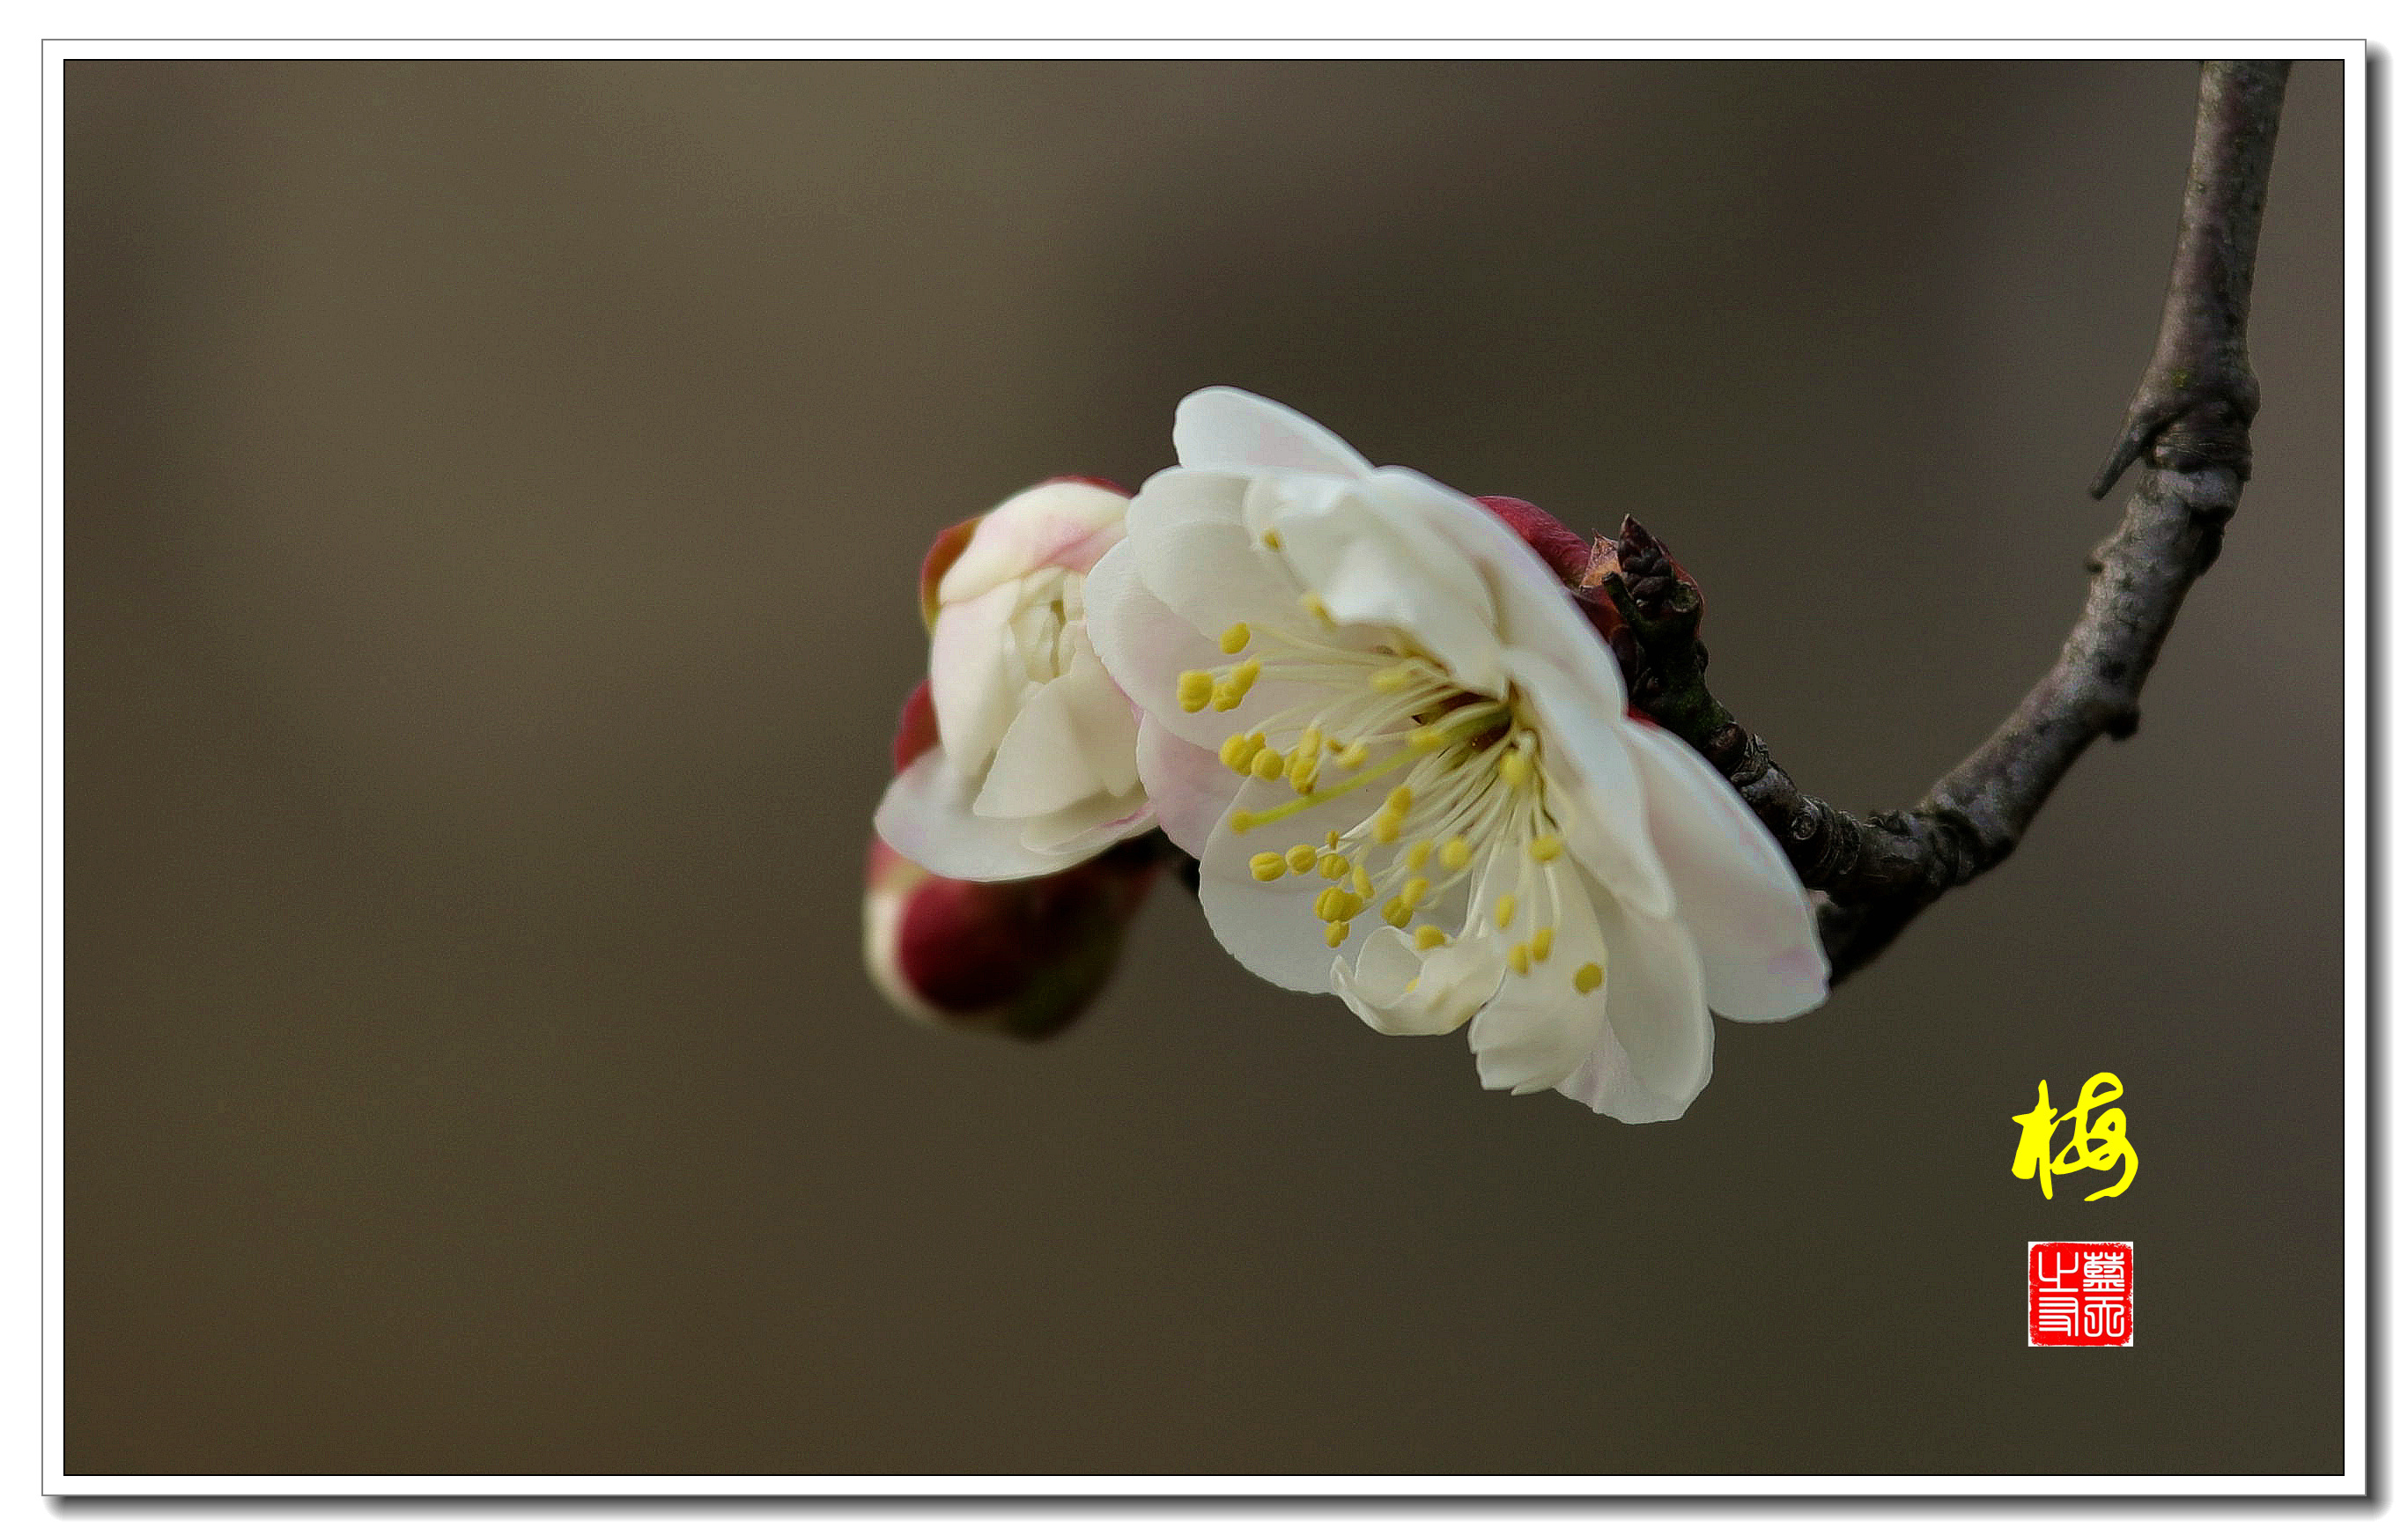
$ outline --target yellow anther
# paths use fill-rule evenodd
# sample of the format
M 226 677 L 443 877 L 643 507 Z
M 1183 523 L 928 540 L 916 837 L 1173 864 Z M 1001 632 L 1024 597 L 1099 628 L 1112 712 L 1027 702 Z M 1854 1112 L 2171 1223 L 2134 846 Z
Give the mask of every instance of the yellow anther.
M 1594 991 L 1604 983 L 1602 967 L 1594 961 L 1584 965 L 1574 973 L 1573 983 L 1576 992 L 1585 995 Z
M 1329 949 L 1336 949 L 1345 941 L 1349 932 L 1349 925 L 1346 921 L 1329 921 L 1325 929 L 1325 942 Z
M 1392 666 L 1373 673 L 1369 681 L 1373 691 L 1387 694 L 1401 692 L 1410 686 L 1414 677 L 1413 669 L 1406 666 Z
M 1337 885 L 1323 890 L 1315 899 L 1313 910 L 1316 916 L 1329 922 L 1349 920 L 1362 910 L 1364 901 L 1354 893 Z
M 1553 861 L 1562 854 L 1564 847 L 1562 837 L 1550 833 L 1533 839 L 1528 845 L 1528 854 L 1534 860 L 1541 863 Z
M 1401 816 L 1411 811 L 1413 801 L 1413 794 L 1410 787 L 1400 784 L 1391 789 L 1384 801 L 1385 810 Z
M 1383 908 L 1383 917 L 1390 925 L 1401 928 L 1410 925 L 1413 912 L 1413 907 L 1400 897 L 1389 898 Z
M 1307 725 L 1300 733 L 1292 754 L 1299 756 L 1317 756 L 1321 750 L 1323 742 L 1322 733 L 1316 725 Z
M 1236 709 L 1242 700 L 1244 691 L 1230 681 L 1225 680 L 1214 684 L 1210 696 L 1211 706 L 1216 710 L 1225 712 Z
M 1415 728 L 1408 737 L 1408 746 L 1415 752 L 1426 753 L 1435 751 L 1446 745 L 1450 738 L 1448 732 L 1437 726 L 1426 725 Z
M 1256 747 L 1252 738 L 1246 734 L 1239 733 L 1226 738 L 1220 752 L 1220 761 L 1230 770 L 1241 774 L 1249 772 Z
M 1316 861 L 1316 850 L 1307 844 L 1299 843 L 1290 848 L 1285 854 L 1285 863 L 1292 871 L 1300 875 L 1312 870 Z
M 1300 748 L 1291 754 L 1287 773 L 1289 784 L 1299 795 L 1311 793 L 1316 783 L 1319 766 L 1316 756 L 1305 753 Z
M 1324 854 L 1319 859 L 1318 869 L 1322 878 L 1334 882 L 1345 879 L 1352 868 L 1348 858 L 1332 852 Z
M 1280 753 L 1268 748 L 1264 748 L 1256 753 L 1249 768 L 1254 777 L 1265 782 L 1273 782 L 1283 777 L 1286 769 L 1286 763 Z
M 1335 622 L 1325 601 L 1318 594 L 1307 592 L 1300 598 L 1300 604 L 1305 611 L 1321 624 L 1335 627 Z
M 1407 853 L 1405 860 L 1408 869 L 1417 873 L 1426 867 L 1433 850 L 1433 843 L 1425 839 L 1414 843 Z
M 1444 868 L 1451 871 L 1459 871 L 1467 868 L 1471 860 L 1473 851 L 1470 843 L 1464 838 L 1456 837 L 1449 839 L 1440 851 L 1440 857 Z
M 1258 819 L 1253 812 L 1241 809 L 1232 811 L 1228 818 L 1228 826 L 1233 833 L 1241 835 L 1253 830 Z
M 1222 634 L 1219 640 L 1220 650 L 1226 654 L 1235 654 L 1244 650 L 1251 641 L 1251 632 L 1248 624 L 1242 621 L 1231 624 Z
M 1527 944 L 1515 944 L 1508 951 L 1507 963 L 1517 975 L 1527 975 L 1531 965 L 1531 954 Z
M 1262 672 L 1262 664 L 1259 658 L 1250 657 L 1231 668 L 1230 679 L 1239 688 L 1241 694 L 1252 687 Z
M 1509 893 L 1498 897 L 1495 905 L 1496 926 L 1501 930 L 1512 926 L 1518 906 L 1516 896 Z
M 1200 711 L 1213 699 L 1215 692 L 1214 681 L 1209 673 L 1199 670 L 1188 670 L 1181 673 L 1177 681 L 1177 699 L 1182 710 L 1189 712 Z
M 1374 893 L 1374 885 L 1367 868 L 1358 863 L 1352 871 L 1352 882 L 1354 893 L 1364 901 L 1369 900 Z
M 1341 767 L 1350 770 L 1361 768 L 1369 760 L 1369 748 L 1367 742 L 1357 741 L 1347 746 L 1339 753 L 1336 759 Z
M 1534 960 L 1541 963 L 1546 962 L 1551 955 L 1555 933 L 1553 927 L 1541 927 L 1533 934 L 1530 943 L 1531 954 Z
M 1252 856 L 1249 866 L 1254 879 L 1266 882 L 1274 882 L 1287 872 L 1287 862 L 1279 853 L 1262 852 Z
M 1446 942 L 1446 936 L 1442 930 L 1434 925 L 1423 925 L 1414 932 L 1414 945 L 1417 951 L 1426 951 L 1442 945 Z
M 1414 876 L 1407 881 L 1400 893 L 1400 897 L 1410 907 L 1416 907 L 1427 897 L 1430 888 L 1430 882 L 1426 877 Z
M 1412 994 L 1417 989 L 1420 977 L 1416 975 L 1409 980 L 1403 989 L 1405 994 Z
M 1393 843 L 1400 839 L 1402 830 L 1402 817 L 1384 810 L 1373 818 L 1371 829 L 1374 839 L 1382 843 Z
M 1262 540 L 1265 547 L 1275 552 L 1280 551 L 1283 546 L 1283 539 L 1279 531 L 1275 528 L 1265 530 Z
M 1527 782 L 1531 771 L 1529 759 L 1518 750 L 1508 750 L 1499 762 L 1497 774 L 1511 787 L 1519 788 Z
M 1338 848 L 1340 840 L 1339 831 L 1332 829 L 1326 832 L 1326 847 L 1334 850 Z

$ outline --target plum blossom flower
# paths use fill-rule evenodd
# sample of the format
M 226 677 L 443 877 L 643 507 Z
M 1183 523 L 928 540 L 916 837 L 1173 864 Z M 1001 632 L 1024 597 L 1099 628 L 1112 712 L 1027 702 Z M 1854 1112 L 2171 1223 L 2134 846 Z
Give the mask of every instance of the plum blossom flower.
M 1151 830 L 1155 822 L 1137 770 L 1138 715 L 1095 654 L 1086 631 L 1084 584 L 1094 564 L 1123 537 L 1126 495 L 1091 480 L 1045 481 L 939 537 L 922 570 L 923 609 L 932 630 L 929 668 L 936 740 L 901 768 L 875 812 L 877 832 L 906 858 L 941 876 L 964 880 L 1024 880 L 1068 868 L 1116 841 Z
M 1142 711 L 1137 758 L 1165 832 L 1200 861 L 1200 897 L 1215 935 L 1253 972 L 1292 990 L 1335 993 L 1372 1027 L 1395 1035 L 1467 1031 L 1484 1085 L 1521 1093 L 1551 1088 L 1629 1123 L 1679 1117 L 1711 1075 L 1713 1011 L 1742 1021 L 1790 1018 L 1824 999 L 1828 973 L 1806 894 L 1770 836 L 1706 761 L 1668 732 L 1629 715 L 1618 667 L 1555 571 L 1486 508 L 1408 468 L 1376 468 L 1319 424 L 1258 396 L 1216 387 L 1182 401 L 1174 424 L 1179 465 L 1148 480 L 1127 509 L 1127 538 L 1095 565 L 1085 583 L 1089 633 L 1104 665 Z

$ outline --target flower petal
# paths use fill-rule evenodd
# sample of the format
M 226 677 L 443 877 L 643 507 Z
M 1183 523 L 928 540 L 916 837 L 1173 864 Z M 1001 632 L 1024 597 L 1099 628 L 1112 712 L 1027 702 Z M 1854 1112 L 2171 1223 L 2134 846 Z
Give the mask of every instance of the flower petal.
M 1176 845 L 1193 856 L 1202 857 L 1214 824 L 1226 815 L 1236 796 L 1239 783 L 1214 753 L 1182 739 L 1154 716 L 1146 715 L 1140 724 L 1137 755 L 1140 778 L 1163 830 Z
M 1216 637 L 1234 621 L 1300 623 L 1302 590 L 1281 559 L 1263 547 L 1248 532 L 1240 514 L 1245 482 L 1231 476 L 1172 467 L 1154 475 L 1140 488 L 1130 524 L 1132 541 L 1146 588 L 1200 632 Z
M 1199 864 L 1199 898 L 1216 939 L 1254 974 L 1287 989 L 1323 994 L 1332 989 L 1332 956 L 1349 962 L 1377 925 L 1375 912 L 1353 921 L 1348 938 L 1333 952 L 1312 910 L 1312 897 L 1323 886 L 1309 874 L 1263 882 L 1253 878 L 1249 861 L 1257 853 L 1281 851 L 1298 843 L 1319 845 L 1328 831 L 1347 832 L 1378 811 L 1382 796 L 1373 789 L 1363 789 L 1242 834 L 1233 830 L 1226 813 L 1212 827 Z M 1237 796 L 1233 810 L 1267 811 L 1295 798 L 1287 785 L 1247 779 Z
M 1673 910 L 1673 892 L 1646 820 L 1643 792 L 1626 735 L 1627 721 L 1620 709 L 1542 654 L 1511 646 L 1504 653 L 1504 667 L 1525 692 L 1541 723 L 1550 782 L 1560 782 L 1564 796 L 1549 801 L 1571 853 L 1612 895 L 1652 917 L 1668 917 Z
M 1771 836 L 1727 781 L 1687 745 L 1658 726 L 1633 721 L 1625 732 L 1644 789 L 1649 825 L 1675 892 L 1678 914 L 1696 945 L 1703 968 L 1706 998 L 1715 1013 L 1744 1021 L 1774 1021 L 1794 1017 L 1823 1002 L 1828 992 L 1828 972 L 1810 897 Z
M 1007 729 L 971 807 L 977 815 L 992 818 L 1023 818 L 1052 814 L 1106 791 L 1078 741 L 1071 700 L 1078 690 L 1071 677 L 1066 676 L 1044 683 L 1030 695 Z M 1128 745 L 1133 764 L 1134 739 Z
M 1610 963 L 1607 944 L 1584 879 L 1574 873 L 1555 886 L 1555 908 L 1548 917 L 1554 935 L 1547 959 L 1531 964 L 1525 974 L 1506 970 L 1493 998 L 1473 1022 L 1467 1039 L 1476 1053 L 1482 1085 L 1521 1094 L 1555 1086 L 1580 1067 L 1607 1026 L 1606 999 L 1597 988 L 1584 994 L 1574 981 L 1584 968 L 1595 964 L 1603 972 Z
M 1217 385 L 1193 393 L 1178 405 L 1173 430 L 1173 444 L 1182 466 L 1247 473 L 1271 468 L 1354 476 L 1368 472 L 1369 465 L 1338 437 L 1299 412 L 1245 391 Z
M 1018 601 L 1020 582 L 1005 581 L 972 598 L 939 610 L 932 636 L 929 668 L 932 699 L 944 746 L 965 772 L 982 770 L 1017 712 L 1028 678 L 1010 628 Z
M 1117 842 L 1153 829 L 1155 821 L 1150 802 L 1140 789 L 1121 796 L 1099 795 L 1051 815 L 1032 818 L 1018 824 L 1023 843 L 1040 855 L 1080 862 Z
M 1145 587 L 1132 544 L 1125 542 L 1104 556 L 1088 575 L 1083 588 L 1088 638 L 1101 665 L 1144 713 L 1192 744 L 1216 748 L 1233 728 L 1227 714 L 1208 710 L 1190 714 L 1180 708 L 1176 696 L 1178 676 L 1187 669 L 1209 669 L 1228 660 L 1218 646 L 1162 603 Z
M 1107 548 L 1117 542 L 1129 498 L 1117 491 L 1081 481 L 1049 481 L 1018 493 L 986 514 L 938 584 L 937 600 L 948 605 L 970 599 L 1039 568 L 1056 566 L 1074 570 L 1086 570 Z
M 969 807 L 975 789 L 953 771 L 944 746 L 925 752 L 891 782 L 873 817 L 877 833 L 899 853 L 933 873 L 954 879 L 986 881 L 1025 878 L 1051 873 L 1082 861 L 1092 849 L 1063 851 L 1032 849 L 1022 838 L 1022 823 L 980 817 Z
M 1679 923 L 1648 917 L 1609 899 L 1598 902 L 1598 913 L 1608 954 L 1604 990 L 1607 1025 L 1589 1058 L 1558 1086 L 1566 1094 L 1599 1112 L 1631 1124 L 1679 1118 L 1711 1078 L 1713 1032 L 1696 954 Z
M 1380 1032 L 1399 1036 L 1445 1034 L 1460 1026 L 1488 1001 L 1505 969 L 1501 953 L 1494 944 L 1460 943 L 1417 952 L 1402 930 L 1383 925 L 1366 940 L 1354 965 L 1334 967 L 1332 988 L 1362 1020 Z
M 1361 537 L 1349 542 L 1323 579 L 1319 593 L 1331 615 L 1339 623 L 1385 625 L 1406 632 L 1469 691 L 1498 696 L 1504 691 L 1498 644 L 1490 620 L 1412 562 L 1392 540 Z

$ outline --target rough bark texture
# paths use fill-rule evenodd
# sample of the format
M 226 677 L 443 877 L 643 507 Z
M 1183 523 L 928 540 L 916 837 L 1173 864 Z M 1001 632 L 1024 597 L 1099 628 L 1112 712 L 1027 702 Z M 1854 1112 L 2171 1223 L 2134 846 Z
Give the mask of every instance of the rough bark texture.
M 1598 581 L 1629 626 L 1617 644 L 1635 704 L 1692 744 L 1727 776 L 1787 852 L 1803 882 L 1821 896 L 1823 938 L 1838 980 L 1863 965 L 1939 896 L 1993 868 L 2012 852 L 2071 763 L 2101 734 L 2121 740 L 2138 728 L 2138 696 L 2189 586 L 2214 561 L 2251 466 L 2247 429 L 2259 403 L 2245 342 L 2251 281 L 2288 62 L 2210 62 L 2202 69 L 2192 161 L 2157 344 L 2113 451 L 2089 491 L 2100 498 L 2137 459 L 2146 462 L 2119 529 L 2095 553 L 2089 596 L 2057 661 L 1999 728 L 1912 810 L 1854 816 L 1805 793 L 1705 686 L 1698 589 L 1644 530 L 1627 521 L 1618 539 L 1599 542 Z

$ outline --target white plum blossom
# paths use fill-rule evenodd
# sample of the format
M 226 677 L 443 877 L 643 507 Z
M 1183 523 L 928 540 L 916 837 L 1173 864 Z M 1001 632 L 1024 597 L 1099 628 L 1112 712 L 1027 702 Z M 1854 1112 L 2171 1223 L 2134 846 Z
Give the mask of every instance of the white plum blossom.
M 924 574 L 924 605 L 932 610 L 929 680 L 938 739 L 900 770 L 875 812 L 877 833 L 910 860 L 947 879 L 984 881 L 1025 879 L 1060 871 L 1155 825 L 1137 767 L 1138 712 L 1099 663 L 1087 636 L 1084 586 L 1093 565 L 1123 538 L 1126 495 L 1091 481 L 1049 481 L 1013 496 L 978 521 L 964 540 L 958 529 L 939 539 Z
M 1088 630 L 1103 664 L 1142 711 L 1137 759 L 1163 829 L 1200 861 L 1200 898 L 1216 937 L 1256 975 L 1297 991 L 1335 993 L 1372 1027 L 1395 1035 L 1468 1030 L 1483 1085 L 1526 1093 L 1553 1087 L 1603 1113 L 1632 1123 L 1677 1118 L 1708 1082 L 1714 1011 L 1741 1021 L 1791 1018 L 1822 1001 L 1828 975 L 1808 897 L 1780 850 L 1726 781 L 1671 734 L 1628 715 L 1617 665 L 1548 565 L 1477 502 L 1407 468 L 1375 468 L 1326 429 L 1282 406 L 1219 387 L 1183 400 L 1173 433 L 1180 465 L 1148 480 L 1127 509 L 1127 538 L 1096 564 L 1085 581 Z

